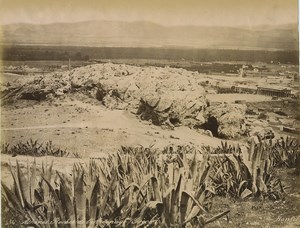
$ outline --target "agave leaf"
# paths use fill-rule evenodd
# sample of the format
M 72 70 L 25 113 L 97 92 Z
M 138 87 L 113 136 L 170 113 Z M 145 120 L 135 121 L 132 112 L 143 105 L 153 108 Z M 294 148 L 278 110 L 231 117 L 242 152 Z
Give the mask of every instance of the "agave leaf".
M 254 138 L 251 138 L 251 141 L 249 149 L 249 154 L 248 161 L 251 161 L 252 160 L 253 152 L 254 154 L 255 143 Z
M 190 177 L 195 177 L 196 175 L 197 168 L 197 164 L 196 159 L 197 159 L 196 152 L 195 150 L 191 164 L 189 167 L 190 167 L 190 171 L 189 174 L 190 172 Z
M 80 178 L 75 178 L 74 195 L 76 204 L 76 208 L 77 221 L 79 221 L 80 222 L 78 226 L 79 227 L 85 227 L 86 215 L 86 198 L 84 192 L 84 182 L 83 178 L 84 176 L 84 172 L 82 171 L 79 177 Z M 75 176 L 74 173 L 73 175 Z
M 252 193 L 252 191 L 246 188 L 240 195 L 242 199 L 243 199 L 251 195 Z
M 161 195 L 158 184 L 157 178 L 153 177 L 151 177 L 151 181 L 154 194 L 154 199 L 152 200 L 157 201 L 161 201 Z
M 247 180 L 251 179 L 251 174 L 248 168 L 242 160 L 240 156 L 234 155 L 232 156 L 236 159 L 239 170 L 239 174 L 241 175 L 242 179 L 243 180 Z
M 171 209 L 172 205 L 171 203 L 172 193 L 174 190 L 173 186 L 172 188 L 171 186 L 166 192 L 164 195 L 163 199 L 162 200 L 164 206 L 164 210 L 163 214 L 164 212 L 163 221 L 166 225 L 167 223 L 167 227 L 170 227 L 171 221 Z
M 181 189 L 182 182 L 182 178 L 183 178 L 182 174 L 180 174 L 177 184 L 175 191 L 175 194 L 176 198 L 175 198 L 176 200 L 178 196 L 179 198 L 179 193 Z
M 90 205 L 90 222 L 89 227 L 95 227 L 95 222 L 97 219 L 97 208 L 98 198 L 98 194 L 100 190 L 100 183 L 98 178 L 97 177 L 96 182 L 93 188 L 90 200 L 89 199 Z
M 30 201 L 32 205 L 34 202 L 35 197 L 34 196 L 34 190 L 35 190 L 37 186 L 36 185 L 36 160 L 34 157 L 34 161 L 32 167 L 32 173 L 30 179 L 30 198 L 31 196 Z
M 30 170 L 29 161 L 27 157 L 27 181 L 28 179 L 27 186 L 28 196 L 27 201 L 28 199 L 28 204 L 32 205 L 33 201 L 32 203 L 32 199 L 31 195 L 32 197 L 31 190 L 31 172 Z
M 119 207 L 121 206 L 121 194 L 120 192 L 121 188 L 120 183 L 118 180 L 116 183 L 115 192 L 115 196 L 116 206 Z
M 103 198 L 100 205 L 100 210 L 101 216 L 103 216 L 106 208 L 107 206 L 107 202 L 108 198 L 112 193 L 112 189 L 115 183 L 116 179 L 116 175 L 115 173 L 112 177 L 112 178 Z
M 180 220 L 182 224 L 185 220 L 188 207 L 189 195 L 188 195 L 184 192 L 182 192 L 180 204 Z
M 143 177 L 143 181 L 141 185 L 140 184 L 140 188 L 136 183 L 132 183 L 128 186 L 132 185 L 135 185 L 137 188 L 142 190 L 146 185 L 152 178 L 153 177 L 149 174 L 150 175 L 147 175 Z
M 180 199 L 181 196 L 179 196 L 181 187 L 182 179 L 182 175 L 180 175 L 178 181 L 176 188 L 177 189 L 172 190 L 171 195 L 171 224 L 177 224 L 177 222 L 180 218 L 178 216 L 178 211 L 179 207 Z
M 210 219 L 206 221 L 205 220 L 205 225 L 206 225 L 213 222 L 222 217 L 230 212 L 230 210 L 227 210 L 227 211 L 220 213 L 216 215 Z
M 10 170 L 10 171 L 12 175 L 14 182 L 16 190 L 17 197 L 18 197 L 20 202 L 21 202 L 22 207 L 25 208 L 25 204 L 22 193 L 20 188 L 20 184 L 18 178 L 18 176 L 16 176 L 15 172 L 14 172 L 10 161 L 9 160 Z
M 188 195 L 193 202 L 197 205 L 202 212 L 207 213 L 207 210 L 202 206 L 198 200 L 193 197 L 191 192 L 184 191 L 186 195 Z
M 205 200 L 206 196 L 205 191 L 203 191 L 200 195 L 198 200 L 201 205 Z
M 67 219 L 68 219 L 71 221 L 76 221 L 75 213 L 74 209 L 73 200 L 70 189 L 68 188 L 66 184 L 66 180 L 57 172 L 58 177 L 59 175 L 60 181 L 60 197 L 65 215 Z M 75 227 L 75 224 L 71 223 L 70 226 L 71 227 Z
M 52 162 L 49 167 L 48 169 L 47 165 L 47 161 L 46 159 L 46 164 L 44 168 L 44 164 L 42 165 L 43 169 L 43 173 L 42 175 L 43 179 L 47 180 L 50 184 L 51 182 L 52 169 L 53 163 L 53 159 Z M 43 185 L 44 195 L 44 200 L 46 203 L 50 202 L 49 194 L 50 192 L 49 193 L 49 188 L 48 188 L 49 186 L 43 182 L 42 185 Z
M 99 178 L 101 182 L 101 184 L 107 185 L 108 183 L 108 179 L 106 175 L 104 174 L 106 173 L 108 173 L 104 171 L 102 166 L 100 166 L 99 168 L 100 170 L 98 179 Z
M 52 171 L 53 165 L 53 160 L 52 160 L 50 165 L 48 169 L 47 168 L 47 160 L 46 162 L 45 173 L 45 177 L 48 182 L 52 181 L 51 180 Z
M 191 179 L 185 179 L 184 184 L 185 182 L 185 190 L 188 191 L 193 191 L 195 185 L 195 181 Z
M 268 189 L 261 176 L 260 174 L 257 178 L 257 188 L 261 191 L 259 192 L 263 192 L 265 193 L 269 190 Z
M 248 181 L 246 180 L 242 180 L 244 181 L 240 182 L 238 190 L 238 194 L 241 195 L 241 191 L 244 185 L 248 183 Z M 247 186 L 246 187 L 247 189 Z
M 43 176 L 42 178 L 44 182 L 45 182 L 48 187 L 52 197 L 53 197 L 54 201 L 54 205 L 57 207 L 59 214 L 61 220 L 65 219 L 64 216 L 64 209 L 62 203 L 53 187 L 51 185 Z
M 131 204 L 131 219 L 133 219 L 137 217 L 139 212 L 138 207 L 138 203 L 137 201 L 139 193 L 137 190 L 138 189 L 133 188 L 133 192 L 132 190 L 130 196 L 129 201 L 130 206 Z
M 15 209 L 16 209 L 20 212 L 24 213 L 23 208 L 20 201 L 18 201 L 18 199 L 14 193 L 15 192 L 11 191 L 1 180 L 1 183 L 3 190 L 5 193 L 9 202 L 13 205 Z
M 169 184 L 174 184 L 174 163 L 169 163 L 168 166 L 167 171 L 168 169 L 168 174 Z
M 192 209 L 185 221 L 184 221 L 182 225 L 184 225 L 191 221 L 193 219 L 197 217 L 200 211 L 200 208 L 199 207 L 195 205 Z
M 210 167 L 210 165 L 208 165 L 204 170 L 202 173 L 202 174 L 199 181 L 200 185 L 202 182 L 203 184 L 206 179 L 208 175 Z

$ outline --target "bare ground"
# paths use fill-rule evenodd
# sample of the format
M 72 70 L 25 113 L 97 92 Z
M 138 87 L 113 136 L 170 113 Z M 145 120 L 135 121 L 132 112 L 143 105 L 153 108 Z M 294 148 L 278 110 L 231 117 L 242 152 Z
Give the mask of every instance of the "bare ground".
M 186 127 L 179 127 L 172 130 L 153 125 L 146 121 L 139 120 L 136 116 L 128 111 L 118 110 L 110 110 L 97 103 L 92 103 L 80 101 L 63 100 L 50 103 L 44 102 L 29 106 L 17 105 L 2 109 L 2 119 L 1 128 L 2 140 L 11 144 L 32 139 L 42 142 L 51 140 L 56 146 L 67 149 L 70 152 L 76 152 L 82 155 L 82 157 L 97 157 L 97 154 L 102 152 L 109 153 L 116 151 L 122 145 L 135 146 L 139 145 L 148 146 L 152 144 L 156 147 L 161 148 L 173 144 L 188 144 L 196 146 L 207 145 L 215 147 L 221 144 L 221 139 L 208 136 L 197 132 Z

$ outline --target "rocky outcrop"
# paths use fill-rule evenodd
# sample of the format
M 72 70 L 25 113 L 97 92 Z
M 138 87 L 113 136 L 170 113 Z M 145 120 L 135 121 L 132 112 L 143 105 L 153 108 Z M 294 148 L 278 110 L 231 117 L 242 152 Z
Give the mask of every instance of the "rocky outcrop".
M 141 119 L 150 121 L 156 125 L 164 125 L 172 128 L 176 126 L 183 125 L 193 128 L 203 128 L 210 131 L 215 136 L 219 136 L 225 138 L 234 138 L 244 133 L 244 122 L 243 118 L 246 108 L 242 105 L 220 105 L 208 107 L 205 98 L 206 90 L 196 82 L 199 78 L 197 73 L 192 72 L 182 69 L 151 67 L 139 67 L 121 64 L 115 64 L 107 63 L 105 64 L 98 64 L 77 68 L 70 71 L 50 74 L 43 76 L 38 76 L 26 81 L 26 78 L 21 82 L 10 85 L 4 86 L 1 94 L 3 100 L 16 99 L 32 99 L 36 100 L 53 99 L 57 97 L 73 96 L 74 93 L 81 93 L 97 99 L 106 107 L 112 109 L 126 109 L 138 115 Z
M 171 91 L 161 94 L 157 93 L 142 97 L 140 103 L 139 107 L 138 112 L 142 119 L 151 120 L 153 124 L 157 125 L 161 125 L 166 124 L 171 127 L 182 125 L 193 127 L 198 123 L 197 116 L 206 108 L 206 103 L 203 94 L 196 91 Z
M 216 136 L 227 139 L 236 138 L 246 133 L 246 128 L 244 116 L 246 111 L 246 105 L 238 104 L 219 104 L 221 105 L 212 106 L 208 107 L 205 113 L 205 119 L 208 121 L 204 124 L 204 128 L 211 130 L 214 136 Z

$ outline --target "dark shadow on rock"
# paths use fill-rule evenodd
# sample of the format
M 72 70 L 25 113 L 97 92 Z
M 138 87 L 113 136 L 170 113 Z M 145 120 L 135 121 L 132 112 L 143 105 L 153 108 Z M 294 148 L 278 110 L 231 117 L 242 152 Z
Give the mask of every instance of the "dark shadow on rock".
M 206 130 L 210 130 L 212 133 L 214 137 L 218 137 L 219 133 L 218 135 L 218 127 L 219 127 L 217 119 L 213 116 L 212 116 L 207 119 L 207 123 L 206 121 L 202 126 L 202 128 Z

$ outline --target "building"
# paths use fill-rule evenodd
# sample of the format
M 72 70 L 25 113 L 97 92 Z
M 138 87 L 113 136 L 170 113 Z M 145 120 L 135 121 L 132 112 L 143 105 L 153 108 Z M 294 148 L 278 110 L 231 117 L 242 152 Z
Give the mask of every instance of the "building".
M 257 94 L 265 95 L 267 96 L 284 97 L 290 97 L 291 95 L 291 89 L 287 88 L 279 87 L 266 87 L 258 86 L 257 89 Z
M 241 85 L 236 85 L 238 86 L 233 86 L 232 89 L 237 93 L 241 93 L 256 94 L 257 92 L 257 87 L 253 86 Z

